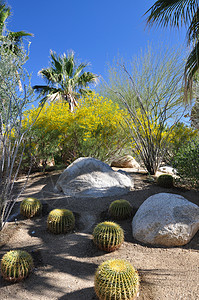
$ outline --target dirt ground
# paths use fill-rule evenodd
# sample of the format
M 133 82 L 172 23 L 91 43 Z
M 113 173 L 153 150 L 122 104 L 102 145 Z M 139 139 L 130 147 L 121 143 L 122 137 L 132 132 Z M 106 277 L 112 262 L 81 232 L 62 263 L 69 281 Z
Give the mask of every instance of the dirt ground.
M 97 223 L 108 219 L 107 211 L 110 203 L 119 197 L 112 197 L 92 199 L 65 197 L 52 191 L 60 172 L 44 174 L 32 174 L 27 187 L 14 209 L 12 219 L 0 234 L 0 259 L 8 251 L 14 249 L 24 249 L 33 255 L 35 267 L 33 273 L 23 282 L 12 284 L 6 282 L 0 277 L 0 299 L 28 300 L 65 300 L 96 300 L 94 289 L 94 274 L 99 264 L 106 260 L 113 258 L 120 258 L 128 260 L 138 271 L 140 276 L 140 291 L 138 299 L 143 300 L 195 300 L 199 299 L 199 231 L 190 243 L 182 247 L 168 248 L 147 246 L 133 239 L 131 228 L 132 218 L 128 220 L 119 222 L 125 233 L 125 241 L 117 252 L 106 253 L 96 248 L 92 241 L 92 230 Z M 128 200 L 134 208 L 134 213 L 144 201 L 151 195 L 162 192 L 178 193 L 199 206 L 199 192 L 178 188 L 166 189 L 159 187 L 154 183 L 147 181 L 147 175 L 127 170 L 134 179 L 135 185 L 134 190 L 119 198 Z M 53 235 L 46 230 L 46 221 L 48 212 L 55 208 L 66 208 L 72 210 L 76 218 L 76 224 L 74 232 L 64 235 Z M 42 216 L 34 219 L 25 219 L 19 216 L 19 203 L 27 196 L 32 196 L 41 199 L 43 204 Z M 23 178 L 16 183 L 20 189 Z

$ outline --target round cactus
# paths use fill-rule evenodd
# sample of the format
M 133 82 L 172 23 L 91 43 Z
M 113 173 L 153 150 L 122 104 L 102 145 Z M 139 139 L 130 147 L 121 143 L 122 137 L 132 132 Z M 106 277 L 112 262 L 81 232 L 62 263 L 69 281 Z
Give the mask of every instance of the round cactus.
M 20 209 L 20 213 L 25 217 L 30 218 L 40 214 L 42 210 L 42 206 L 41 201 L 35 198 L 26 198 L 21 202 Z
M 124 260 L 117 259 L 113 259 L 103 262 L 98 268 L 95 274 L 95 281 L 94 285 L 95 291 L 97 295 L 100 300 L 111 300 L 115 299 L 126 300 L 131 300 L 136 298 L 137 296 L 139 288 L 139 277 L 137 272 L 132 265 L 128 262 Z
M 120 220 L 129 218 L 132 214 L 132 207 L 128 201 L 126 200 L 116 200 L 112 202 L 109 207 L 109 213 L 112 218 Z
M 73 214 L 70 210 L 64 209 L 54 209 L 49 213 L 47 221 L 47 226 L 50 232 L 57 234 L 64 233 L 66 233 L 70 231 L 74 228 L 75 224 L 75 218 Z
M 157 184 L 162 187 L 169 188 L 173 187 L 173 176 L 168 174 L 164 174 L 160 175 L 157 179 Z
M 34 266 L 32 257 L 28 252 L 20 250 L 14 250 L 7 252 L 3 257 L 1 263 L 1 273 L 4 279 L 11 282 L 18 282 L 26 278 L 32 270 Z
M 93 234 L 93 240 L 95 245 L 100 249 L 105 251 L 110 252 L 114 251 L 120 247 L 124 240 L 124 233 L 122 228 L 117 224 L 113 222 L 102 222 L 97 225 L 94 229 Z

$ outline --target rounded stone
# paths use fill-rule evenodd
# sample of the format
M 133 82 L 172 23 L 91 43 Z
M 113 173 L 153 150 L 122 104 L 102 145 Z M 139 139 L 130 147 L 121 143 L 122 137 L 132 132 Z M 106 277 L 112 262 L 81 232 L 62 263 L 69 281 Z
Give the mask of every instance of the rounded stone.
M 186 199 L 182 196 L 177 194 L 165 193 L 160 193 L 151 196 L 146 200 L 142 204 L 135 215 L 132 222 L 132 230 L 134 238 L 139 241 L 147 244 L 169 246 L 179 246 L 187 244 L 193 237 L 199 229 L 199 207 Z

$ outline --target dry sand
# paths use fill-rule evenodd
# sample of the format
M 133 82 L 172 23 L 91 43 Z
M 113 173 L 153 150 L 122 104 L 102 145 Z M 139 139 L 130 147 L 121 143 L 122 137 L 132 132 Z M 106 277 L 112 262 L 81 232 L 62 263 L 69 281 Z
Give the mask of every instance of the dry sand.
M 94 273 L 99 264 L 106 260 L 113 258 L 120 258 L 128 260 L 138 271 L 141 278 L 139 300 L 195 300 L 199 299 L 199 231 L 190 243 L 182 247 L 169 248 L 146 246 L 133 239 L 131 229 L 131 219 L 119 222 L 125 232 L 125 242 L 116 252 L 106 253 L 94 247 L 92 240 L 92 232 L 94 227 L 98 222 L 108 219 L 107 211 L 110 203 L 118 197 L 114 197 L 91 199 L 85 199 L 66 197 L 54 193 L 53 188 L 59 174 L 55 172 L 44 175 L 34 173 L 30 179 L 26 190 L 15 207 L 13 212 L 16 222 L 9 222 L 5 228 L 0 234 L 0 259 L 8 251 L 14 249 L 24 249 L 33 255 L 35 266 L 33 273 L 23 282 L 12 284 L 5 282 L 1 277 L 0 282 L 0 299 L 30 300 L 73 300 L 96 300 L 94 289 Z M 156 193 L 167 192 L 180 194 L 199 206 L 199 192 L 196 191 L 176 188 L 166 189 L 159 187 L 154 183 L 146 181 L 146 174 L 131 171 L 129 173 L 135 180 L 135 189 L 120 198 L 128 200 L 134 208 L 134 214 L 144 200 Z M 46 221 L 48 212 L 55 208 L 67 208 L 74 212 L 76 219 L 76 224 L 74 232 L 64 235 L 54 235 L 46 231 Z M 41 199 L 44 206 L 42 217 L 27 220 L 18 215 L 20 201 L 27 196 L 33 196 Z M 18 183 L 19 189 L 23 180 L 22 178 Z

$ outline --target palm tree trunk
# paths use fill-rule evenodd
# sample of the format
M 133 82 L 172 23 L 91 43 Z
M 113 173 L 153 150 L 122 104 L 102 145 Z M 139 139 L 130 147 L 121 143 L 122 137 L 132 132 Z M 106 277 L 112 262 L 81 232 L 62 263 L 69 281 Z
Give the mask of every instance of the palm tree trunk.
M 72 113 L 74 110 L 75 106 L 77 106 L 77 103 L 74 97 L 69 93 L 68 93 L 66 97 L 67 100 L 69 104 L 69 109 Z

